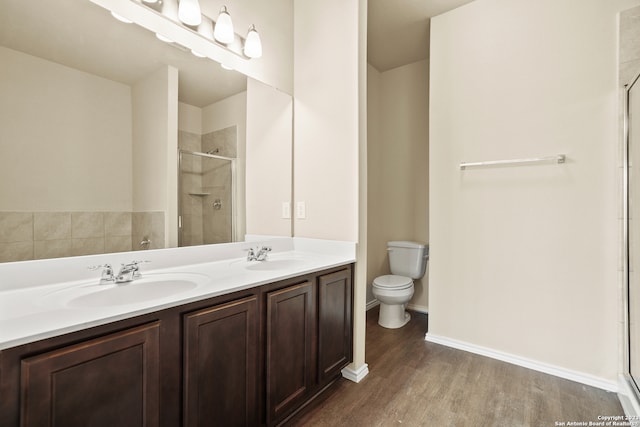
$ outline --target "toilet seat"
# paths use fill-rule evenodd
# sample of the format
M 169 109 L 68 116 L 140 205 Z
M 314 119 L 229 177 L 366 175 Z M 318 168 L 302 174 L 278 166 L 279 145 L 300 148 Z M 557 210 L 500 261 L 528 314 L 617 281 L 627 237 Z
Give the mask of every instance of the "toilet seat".
M 410 277 L 395 275 L 385 275 L 377 277 L 373 281 L 373 287 L 381 289 L 390 290 L 402 290 L 407 289 L 413 286 L 413 281 Z

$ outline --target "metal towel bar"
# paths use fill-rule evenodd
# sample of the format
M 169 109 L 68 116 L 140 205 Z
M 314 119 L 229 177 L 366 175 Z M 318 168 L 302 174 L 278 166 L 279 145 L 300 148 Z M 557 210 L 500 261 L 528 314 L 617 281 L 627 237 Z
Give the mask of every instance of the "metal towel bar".
M 563 154 L 553 156 L 532 158 L 517 159 L 503 160 L 492 161 L 474 162 L 460 162 L 460 169 L 462 170 L 472 167 L 495 166 L 503 166 L 516 165 L 549 162 L 564 163 L 567 157 Z

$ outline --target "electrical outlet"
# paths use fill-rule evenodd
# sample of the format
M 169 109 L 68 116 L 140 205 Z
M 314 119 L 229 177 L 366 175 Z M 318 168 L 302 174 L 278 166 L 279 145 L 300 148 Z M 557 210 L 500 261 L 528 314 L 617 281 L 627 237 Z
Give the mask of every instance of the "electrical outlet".
M 304 201 L 300 201 L 296 203 L 296 218 L 299 219 L 305 219 L 306 217 L 306 205 Z
M 291 206 L 290 202 L 282 202 L 282 219 L 291 219 Z

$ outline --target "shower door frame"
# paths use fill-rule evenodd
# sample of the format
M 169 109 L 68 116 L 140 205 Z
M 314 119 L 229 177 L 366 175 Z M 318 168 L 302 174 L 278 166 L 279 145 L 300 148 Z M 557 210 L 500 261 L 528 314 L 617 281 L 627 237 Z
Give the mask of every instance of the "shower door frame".
M 178 148 L 178 163 L 177 167 L 178 177 L 177 183 L 178 209 L 178 247 L 183 247 L 182 244 L 182 205 L 182 179 L 181 175 L 182 159 L 182 155 L 185 154 L 221 160 L 228 161 L 230 162 L 231 170 L 231 242 L 237 242 L 236 229 L 236 214 L 237 210 L 236 206 L 237 190 L 237 170 L 236 163 L 237 159 L 229 157 Z

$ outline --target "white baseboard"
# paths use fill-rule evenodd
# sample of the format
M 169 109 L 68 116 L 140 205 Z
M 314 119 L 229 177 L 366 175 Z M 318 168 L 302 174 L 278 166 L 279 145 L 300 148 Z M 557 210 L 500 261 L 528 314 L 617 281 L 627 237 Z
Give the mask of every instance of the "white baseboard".
M 428 314 L 428 307 L 409 303 L 406 308 L 410 310 L 425 314 Z
M 353 382 L 358 383 L 369 373 L 368 364 L 364 363 L 363 365 L 356 369 L 352 369 L 352 365 L 346 366 L 348 367 L 343 368 L 341 372 L 343 377 Z
M 427 333 L 424 340 L 431 342 L 466 351 L 499 360 L 519 366 L 552 375 L 612 392 L 618 392 L 618 383 L 614 381 L 610 381 L 588 374 L 571 370 L 515 355 L 507 353 L 449 338 Z
M 413 304 L 409 303 L 408 305 L 407 303 L 407 309 L 426 314 L 428 314 L 428 307 Z M 379 305 L 380 303 L 378 300 L 375 299 L 366 303 L 366 310 L 367 311 Z

